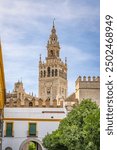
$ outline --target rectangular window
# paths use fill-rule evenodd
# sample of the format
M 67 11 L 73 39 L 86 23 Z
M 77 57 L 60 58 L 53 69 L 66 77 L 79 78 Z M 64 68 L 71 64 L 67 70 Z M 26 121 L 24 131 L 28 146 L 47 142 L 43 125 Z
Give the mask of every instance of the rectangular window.
M 36 123 L 29 123 L 29 136 L 36 136 Z
M 8 137 L 12 137 L 13 135 L 13 123 L 6 123 L 6 136 Z

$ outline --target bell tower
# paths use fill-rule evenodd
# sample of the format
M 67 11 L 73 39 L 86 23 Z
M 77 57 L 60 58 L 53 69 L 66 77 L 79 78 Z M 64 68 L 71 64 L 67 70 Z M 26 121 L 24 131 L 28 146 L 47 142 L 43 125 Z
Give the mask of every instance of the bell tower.
M 47 45 L 47 56 L 45 61 L 44 63 L 41 59 L 41 55 L 40 54 L 39 69 L 39 97 L 44 100 L 45 100 L 49 99 L 51 104 L 52 104 L 55 99 L 59 102 L 60 99 L 64 100 L 67 96 L 67 61 L 65 58 L 65 62 L 62 61 L 60 57 L 60 46 L 58 40 L 57 33 L 56 35 L 56 30 L 54 22 L 53 23 L 53 24 L 51 32 Z

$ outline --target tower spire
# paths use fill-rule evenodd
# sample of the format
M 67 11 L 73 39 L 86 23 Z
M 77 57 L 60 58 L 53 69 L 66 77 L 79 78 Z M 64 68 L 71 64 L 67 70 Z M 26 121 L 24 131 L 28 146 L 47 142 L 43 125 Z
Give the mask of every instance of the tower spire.
M 67 57 L 65 57 L 65 63 L 67 66 Z
M 51 31 L 53 36 L 58 36 L 56 35 L 55 22 L 55 18 L 53 19 L 53 23 L 52 30 Z
M 41 53 L 40 55 L 40 63 L 41 61 Z
M 53 27 L 55 27 L 55 17 L 53 20 Z

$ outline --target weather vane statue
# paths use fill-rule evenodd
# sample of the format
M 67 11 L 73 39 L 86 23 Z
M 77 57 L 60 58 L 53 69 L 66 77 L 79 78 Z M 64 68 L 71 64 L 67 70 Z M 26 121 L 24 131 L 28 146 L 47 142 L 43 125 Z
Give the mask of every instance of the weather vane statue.
M 55 22 L 55 17 L 53 20 L 53 27 Z

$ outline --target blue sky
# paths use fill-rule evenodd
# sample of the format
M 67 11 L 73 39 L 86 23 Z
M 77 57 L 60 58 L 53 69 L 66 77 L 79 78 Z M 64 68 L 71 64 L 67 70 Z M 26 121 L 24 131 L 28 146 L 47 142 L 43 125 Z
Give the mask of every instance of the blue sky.
M 99 13 L 100 9 L 99 5 L 99 1 L 89 0 L 11 0 L 0 0 L 0 34 L 2 43 L 5 72 L 6 85 L 7 91 L 12 91 L 15 82 L 22 79 L 25 89 L 27 93 L 32 92 L 38 96 L 38 64 L 40 52 L 42 55 L 42 59 L 45 60 L 47 50 L 46 49 L 47 41 L 48 41 L 52 26 L 53 18 L 55 18 L 55 24 L 60 45 L 61 49 L 61 53 L 60 55 L 63 60 L 66 56 L 68 60 L 68 95 L 75 91 L 75 81 L 79 75 L 84 76 L 98 76 L 100 68 L 100 41 L 99 37 L 100 35 L 99 22 L 100 18 Z

